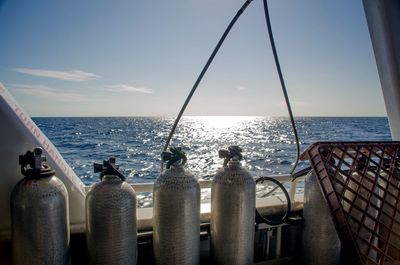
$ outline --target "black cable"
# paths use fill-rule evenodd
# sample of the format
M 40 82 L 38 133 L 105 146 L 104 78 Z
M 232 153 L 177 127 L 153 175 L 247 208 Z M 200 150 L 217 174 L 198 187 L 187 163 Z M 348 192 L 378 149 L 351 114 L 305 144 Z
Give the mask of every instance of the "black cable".
M 270 18 L 268 8 L 267 0 L 263 0 L 264 8 L 265 15 L 268 32 L 272 49 L 276 66 L 280 81 L 282 89 L 286 103 L 292 127 L 296 142 L 296 146 L 297 150 L 296 159 L 292 168 L 290 172 L 291 176 L 293 174 L 298 164 L 300 156 L 300 146 L 299 139 L 296 126 L 293 115 L 286 87 L 281 69 L 279 60 L 272 31 Z
M 170 132 L 165 145 L 163 149 L 163 153 L 167 150 L 173 135 L 180 120 L 187 106 L 198 86 L 213 60 L 215 56 L 220 48 L 229 32 L 240 16 L 248 6 L 253 0 L 247 0 L 238 11 L 237 13 L 231 21 L 220 39 L 213 51 L 207 62 L 203 68 L 201 72 L 193 86 L 176 119 Z M 161 163 L 161 173 L 163 170 L 163 160 Z
M 252 1 L 253 0 L 247 0 L 242 6 L 227 27 L 212 53 L 193 86 L 177 117 L 176 117 L 175 121 L 164 146 L 163 151 L 164 152 L 167 150 L 173 135 L 180 120 L 186 108 L 198 86 L 224 41 L 229 32 L 240 16 Z M 274 58 L 278 73 L 289 114 L 293 131 L 295 136 L 297 150 L 296 159 L 292 168 L 289 174 L 293 174 L 298 164 L 300 155 L 300 145 L 297 130 L 294 119 L 286 87 L 280 65 L 276 49 L 273 35 L 271 25 L 267 2 L 267 0 L 263 0 L 266 20 L 269 35 L 272 49 L 273 50 Z M 163 169 L 163 160 L 161 163 L 161 172 Z
M 270 225 L 274 226 L 279 225 L 287 221 L 288 218 L 291 211 L 291 203 L 290 196 L 286 189 L 281 182 L 274 178 L 270 177 L 261 177 L 256 180 L 256 184 L 261 182 L 262 183 L 265 181 L 271 181 L 281 189 L 285 196 L 287 201 L 286 204 L 286 211 L 284 215 L 279 219 L 281 220 L 272 220 L 268 219 L 261 215 L 257 209 L 256 207 L 256 222 L 259 223 L 263 222 L 269 225 Z

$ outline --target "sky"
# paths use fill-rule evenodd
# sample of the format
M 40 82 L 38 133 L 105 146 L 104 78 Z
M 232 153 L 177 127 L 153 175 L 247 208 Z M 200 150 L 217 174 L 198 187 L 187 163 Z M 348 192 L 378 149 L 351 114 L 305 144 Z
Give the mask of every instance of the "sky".
M 31 116 L 173 116 L 177 114 L 201 70 L 226 27 L 244 1 L 240 0 L 168 0 L 141 1 L 77 0 L 61 1 L 39 0 L 0 0 L 0 81 Z M 269 0 L 271 20 L 280 62 L 295 116 L 386 116 L 384 104 L 371 43 L 361 0 Z M 200 115 L 287 116 L 287 111 L 273 59 L 261 0 L 254 0 L 233 28 L 202 81 L 184 115 Z

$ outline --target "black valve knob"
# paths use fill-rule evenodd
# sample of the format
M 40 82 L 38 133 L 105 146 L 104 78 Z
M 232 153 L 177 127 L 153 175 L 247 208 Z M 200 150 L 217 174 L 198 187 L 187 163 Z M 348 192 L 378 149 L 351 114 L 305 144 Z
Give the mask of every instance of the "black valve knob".
M 241 160 L 243 159 L 243 155 L 241 154 L 242 150 L 239 146 L 233 145 L 235 146 L 229 146 L 227 151 L 226 149 L 219 150 L 219 156 L 220 158 L 224 158 L 224 161 L 223 166 L 225 167 L 232 158 L 236 157 L 236 159 Z
M 169 153 L 168 151 L 164 151 L 161 155 L 162 161 L 168 161 L 166 167 L 168 170 L 173 163 L 181 162 L 183 164 L 185 164 L 187 162 L 187 158 L 185 153 L 183 152 L 181 147 L 171 147 Z
M 105 175 L 113 175 L 117 176 L 123 181 L 127 180 L 126 179 L 124 175 L 119 171 L 119 167 L 120 166 L 116 165 L 116 161 L 115 157 L 110 157 L 108 160 L 104 160 L 102 164 L 98 163 L 93 163 L 93 167 L 94 173 L 100 173 L 100 180 L 102 180 Z

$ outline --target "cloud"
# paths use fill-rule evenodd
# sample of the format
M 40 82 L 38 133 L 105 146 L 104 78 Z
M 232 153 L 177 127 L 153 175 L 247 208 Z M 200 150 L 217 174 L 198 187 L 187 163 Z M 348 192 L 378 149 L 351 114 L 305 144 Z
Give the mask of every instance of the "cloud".
M 137 87 L 129 85 L 123 84 L 116 84 L 118 85 L 113 85 L 107 86 L 107 90 L 109 91 L 116 92 L 124 92 L 139 93 L 152 94 L 154 90 L 142 87 Z
M 238 91 L 243 91 L 248 89 L 249 88 L 242 86 L 240 86 L 238 87 L 237 88 Z
M 33 96 L 34 97 L 41 97 L 46 99 L 51 100 L 62 102 L 84 102 L 93 101 L 93 99 L 84 96 L 80 94 L 75 93 L 65 92 L 61 89 L 54 88 L 46 86 L 40 85 L 18 84 L 11 84 L 11 85 L 16 93 Z
M 78 70 L 61 71 L 51 70 L 40 69 L 20 68 L 14 68 L 13 70 L 17 72 L 35 76 L 42 77 L 55 78 L 55 79 L 71 81 L 87 81 L 97 79 L 101 77 L 99 75 Z

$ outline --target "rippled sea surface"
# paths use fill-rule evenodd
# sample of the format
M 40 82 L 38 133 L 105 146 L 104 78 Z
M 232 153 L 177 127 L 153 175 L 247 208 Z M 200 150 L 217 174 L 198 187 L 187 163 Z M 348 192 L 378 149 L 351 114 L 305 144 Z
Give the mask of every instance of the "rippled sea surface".
M 98 176 L 93 174 L 93 162 L 99 162 L 111 156 L 115 157 L 123 172 L 130 183 L 145 182 L 153 182 L 159 174 L 160 168 L 160 154 L 175 118 L 141 117 L 109 117 L 107 118 L 37 118 L 33 119 L 42 130 L 58 149 L 65 159 L 83 181 L 88 184 L 98 181 Z M 218 150 L 226 148 L 230 145 L 240 145 L 244 151 L 244 164 L 255 176 L 288 173 L 296 156 L 296 146 L 289 120 L 285 118 L 251 117 L 183 117 L 172 140 L 172 146 L 182 146 L 188 157 L 188 168 L 200 178 L 207 179 L 221 167 L 223 161 L 218 156 Z M 387 118 L 322 118 L 306 117 L 296 119 L 302 151 L 312 143 L 319 141 L 391 140 Z M 307 163 L 301 162 L 298 169 L 305 167 Z

